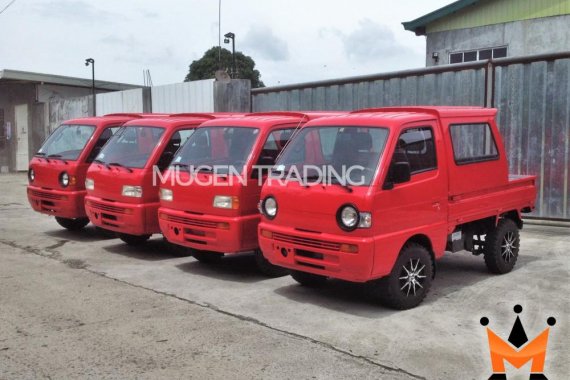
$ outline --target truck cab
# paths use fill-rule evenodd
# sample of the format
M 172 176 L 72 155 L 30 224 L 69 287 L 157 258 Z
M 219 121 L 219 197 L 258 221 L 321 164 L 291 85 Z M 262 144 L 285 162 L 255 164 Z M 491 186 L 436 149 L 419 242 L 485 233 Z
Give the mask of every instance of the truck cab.
M 260 218 L 257 208 L 261 187 L 269 169 L 297 129 L 308 121 L 331 113 L 319 113 L 271 112 L 250 114 L 239 118 L 210 120 L 201 125 L 176 155 L 169 170 L 170 179 L 160 185 L 160 198 L 159 221 L 161 230 L 168 242 L 192 249 L 195 259 L 204 262 L 218 261 L 224 254 L 255 251 L 257 267 L 268 276 L 276 276 L 285 274 L 284 270 L 268 263 L 258 249 L 257 228 Z
M 200 124 L 216 117 L 210 114 L 183 114 L 157 118 L 141 118 L 125 123 L 95 158 L 86 175 L 85 184 L 87 195 L 85 199 L 85 207 L 87 215 L 93 224 L 104 229 L 116 232 L 121 240 L 131 245 L 143 244 L 152 234 L 160 233 L 157 212 L 159 206 L 158 189 L 159 177 L 167 168 L 177 150 L 193 133 Z
M 28 173 L 29 184 L 27 188 L 27 192 L 29 203 L 35 211 L 48 215 L 52 215 L 60 225 L 69 230 L 79 230 L 89 223 L 84 206 L 84 199 L 87 191 L 84 186 L 86 173 L 89 166 L 105 144 L 124 122 L 141 117 L 137 114 L 120 115 L 107 115 L 103 117 L 80 118 L 66 121 L 53 132 L 46 140 L 30 162 Z
M 507 273 L 515 266 L 519 250 L 519 230 L 522 226 L 521 213 L 533 210 L 536 195 L 535 176 L 510 176 L 502 140 L 495 121 L 496 109 L 469 107 L 403 107 L 355 111 L 347 115 L 318 119 L 307 123 L 292 140 L 272 170 L 279 176 L 278 180 L 268 178 L 262 190 L 260 207 L 263 217 L 258 227 L 259 243 L 265 257 L 273 264 L 290 269 L 295 280 L 304 285 L 313 286 L 324 283 L 328 277 L 357 282 L 368 282 L 378 300 L 393 308 L 405 309 L 417 306 L 427 294 L 435 274 L 435 263 L 447 251 L 456 252 L 465 250 L 483 256 L 490 272 Z M 290 177 L 292 171 L 303 174 Z M 317 170 L 321 177 L 315 180 Z

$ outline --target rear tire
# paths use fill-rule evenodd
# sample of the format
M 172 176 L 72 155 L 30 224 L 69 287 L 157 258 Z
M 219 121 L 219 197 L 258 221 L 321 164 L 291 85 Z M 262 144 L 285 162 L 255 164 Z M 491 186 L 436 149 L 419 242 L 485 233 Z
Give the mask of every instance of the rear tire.
M 327 280 L 327 277 L 310 273 L 300 271 L 292 270 L 290 274 L 292 278 L 300 284 L 307 287 L 319 287 L 325 284 Z
M 202 263 L 210 264 L 219 262 L 222 258 L 224 255 L 223 253 L 219 253 L 210 251 L 203 251 L 195 250 L 192 252 L 192 256 L 197 260 Z
M 408 243 L 403 247 L 397 260 L 390 274 L 386 277 L 371 282 L 371 290 L 372 296 L 386 306 L 394 309 L 403 310 L 413 308 L 417 306 L 423 301 L 430 289 L 434 273 L 434 262 L 428 250 L 423 246 L 416 243 Z
M 133 235 L 120 233 L 118 235 L 121 240 L 127 244 L 131 246 L 138 246 L 143 244 L 152 236 L 150 235 Z
M 75 231 L 79 230 L 83 228 L 88 224 L 89 224 L 89 219 L 87 218 L 69 218 L 55 217 L 56 220 L 59 225 L 65 228 L 70 231 Z
M 263 255 L 262 251 L 259 249 L 257 249 L 254 254 L 255 256 L 255 260 L 258 270 L 265 275 L 272 278 L 284 276 L 290 273 L 288 269 L 271 264 Z
M 496 227 L 487 233 L 485 241 L 484 257 L 487 268 L 490 272 L 498 274 L 504 274 L 510 272 L 517 262 L 520 245 L 520 236 L 518 227 L 512 219 L 500 219 Z

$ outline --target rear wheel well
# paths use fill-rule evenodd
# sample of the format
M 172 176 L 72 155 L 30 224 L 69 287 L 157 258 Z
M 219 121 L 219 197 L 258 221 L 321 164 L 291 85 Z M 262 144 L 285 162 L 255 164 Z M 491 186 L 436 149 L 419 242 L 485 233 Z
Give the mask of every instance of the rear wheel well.
M 519 229 L 523 229 L 523 222 L 519 212 L 516 210 L 511 210 L 500 215 L 501 218 L 505 218 L 513 220 Z

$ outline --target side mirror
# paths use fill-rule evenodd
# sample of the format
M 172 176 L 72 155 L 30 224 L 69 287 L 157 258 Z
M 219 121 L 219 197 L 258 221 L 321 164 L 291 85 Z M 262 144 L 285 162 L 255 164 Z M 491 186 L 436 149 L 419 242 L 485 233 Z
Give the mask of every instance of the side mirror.
M 389 171 L 388 176 L 383 186 L 383 190 L 391 190 L 394 186 L 396 184 L 402 183 L 410 181 L 411 175 L 411 171 L 409 162 L 396 162 L 391 165 Z

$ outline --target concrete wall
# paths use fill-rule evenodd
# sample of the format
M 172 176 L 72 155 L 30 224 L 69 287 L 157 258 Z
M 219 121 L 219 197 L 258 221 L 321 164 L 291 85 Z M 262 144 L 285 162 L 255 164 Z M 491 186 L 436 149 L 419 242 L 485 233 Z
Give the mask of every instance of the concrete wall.
M 96 99 L 96 115 L 100 116 L 111 113 L 144 113 L 151 112 L 151 92 L 150 88 L 139 88 L 141 89 L 136 89 L 112 92 L 103 94 L 97 94 Z
M 534 19 L 472 28 L 454 30 L 432 33 L 428 33 L 426 45 L 426 66 L 444 65 L 449 63 L 449 53 L 456 52 L 493 47 L 506 46 L 508 50 L 507 57 L 514 57 L 547 53 L 570 51 L 570 15 Z M 439 60 L 437 64 L 432 57 L 433 52 L 439 53 Z
M 92 116 L 92 96 L 83 96 L 74 98 L 53 100 L 49 104 L 49 125 L 50 133 L 58 127 L 63 121 L 75 118 Z
M 218 81 L 214 81 L 214 112 L 250 112 L 251 108 L 251 80 L 244 80 L 236 79 L 228 82 Z
M 152 112 L 159 113 L 207 112 L 214 112 L 214 79 L 203 80 L 152 87 L 151 91 L 152 105 Z

